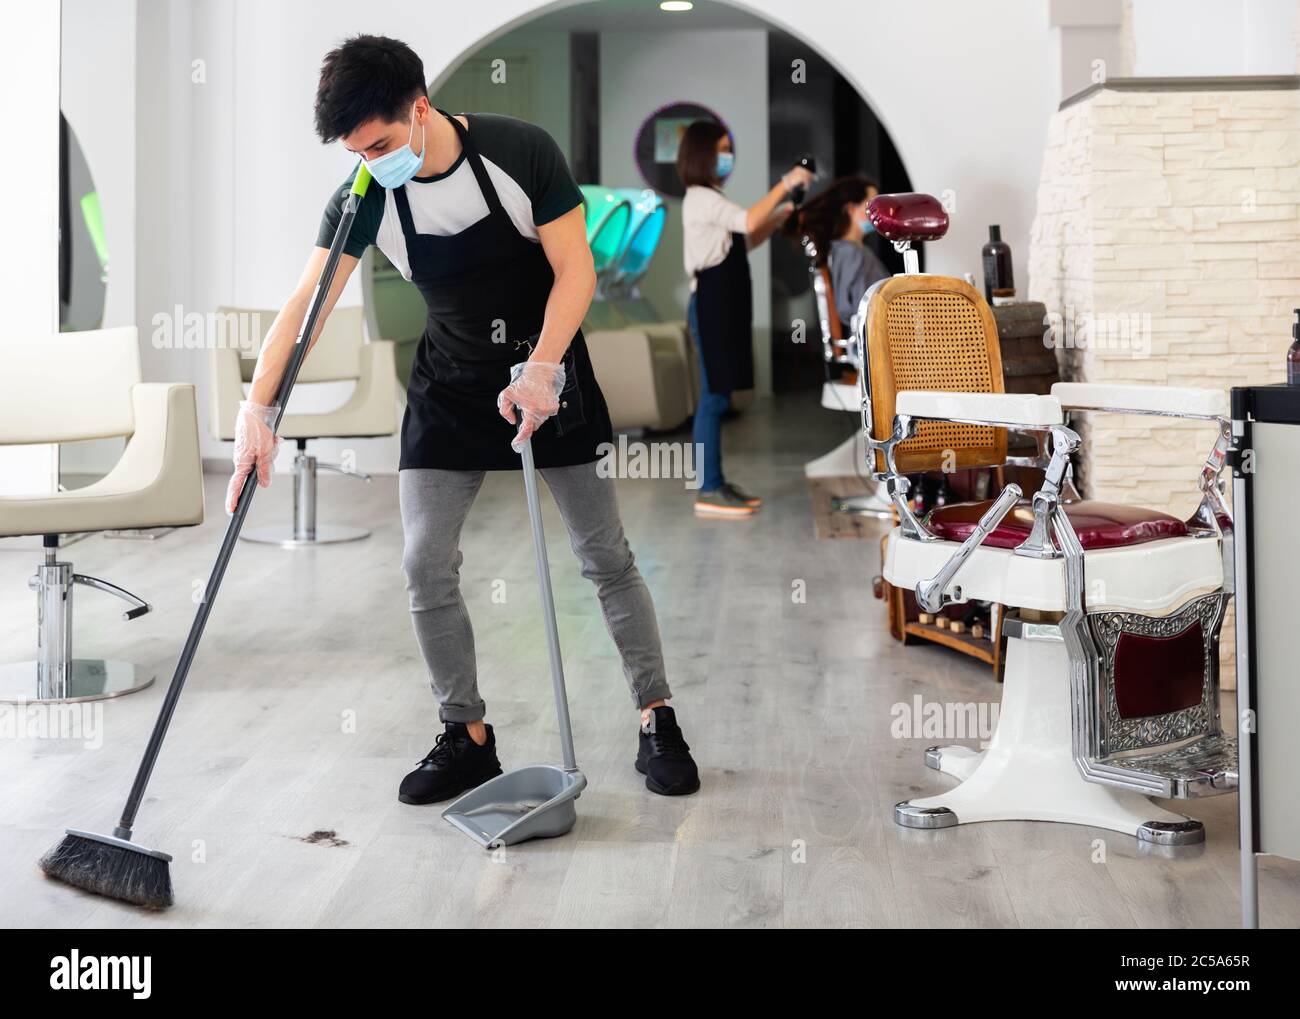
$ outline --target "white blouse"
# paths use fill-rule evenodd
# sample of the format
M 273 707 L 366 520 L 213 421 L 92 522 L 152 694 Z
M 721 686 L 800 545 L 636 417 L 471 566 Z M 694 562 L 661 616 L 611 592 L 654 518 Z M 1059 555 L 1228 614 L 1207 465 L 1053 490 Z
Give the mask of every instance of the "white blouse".
M 716 188 L 697 185 L 688 188 L 682 202 L 683 246 L 684 266 L 693 292 L 696 286 L 695 272 L 719 265 L 730 253 L 734 233 L 747 234 L 747 210 L 726 197 Z

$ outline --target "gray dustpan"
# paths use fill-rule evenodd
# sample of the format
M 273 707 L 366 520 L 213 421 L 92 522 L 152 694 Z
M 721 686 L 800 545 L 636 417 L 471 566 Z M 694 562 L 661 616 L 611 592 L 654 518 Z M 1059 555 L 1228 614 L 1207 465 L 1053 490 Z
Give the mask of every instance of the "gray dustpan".
M 524 484 L 533 536 L 548 645 L 555 704 L 564 760 L 564 765 L 537 764 L 516 769 L 494 778 L 459 797 L 442 812 L 442 817 L 487 849 L 512 845 L 534 838 L 555 837 L 569 832 L 576 822 L 575 801 L 588 783 L 576 763 L 542 521 L 532 449 L 530 440 L 522 451 Z

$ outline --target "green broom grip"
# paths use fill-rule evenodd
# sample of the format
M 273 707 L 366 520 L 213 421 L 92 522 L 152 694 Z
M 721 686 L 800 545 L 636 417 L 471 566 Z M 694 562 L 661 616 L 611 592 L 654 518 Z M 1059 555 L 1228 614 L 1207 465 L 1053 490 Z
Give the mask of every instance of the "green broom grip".
M 359 164 L 351 189 L 350 193 L 360 197 L 364 197 L 372 180 L 371 175 L 363 161 Z

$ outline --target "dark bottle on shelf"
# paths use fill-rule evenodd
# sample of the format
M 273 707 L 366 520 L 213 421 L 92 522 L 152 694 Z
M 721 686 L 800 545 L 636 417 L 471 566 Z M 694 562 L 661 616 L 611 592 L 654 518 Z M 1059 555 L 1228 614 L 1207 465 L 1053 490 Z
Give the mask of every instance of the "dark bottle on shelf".
M 1008 301 L 1014 296 L 1014 287 L 1011 250 L 1001 238 L 999 225 L 989 225 L 989 242 L 982 248 L 982 260 L 986 301 L 993 305 L 995 297 Z
M 1287 353 L 1287 383 L 1294 386 L 1300 386 L 1300 308 L 1294 309 L 1295 321 L 1292 325 L 1293 342 Z

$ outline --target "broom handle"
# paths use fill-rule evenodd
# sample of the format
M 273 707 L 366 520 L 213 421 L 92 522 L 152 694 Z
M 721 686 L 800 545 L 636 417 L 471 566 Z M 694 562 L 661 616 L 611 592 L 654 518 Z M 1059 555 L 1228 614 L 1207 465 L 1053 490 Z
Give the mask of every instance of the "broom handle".
M 543 605 L 556 713 L 560 733 L 565 771 L 577 770 L 552 588 L 541 515 L 531 438 L 525 443 L 522 453 L 525 490 L 533 536 L 539 585 Z
M 243 483 L 236 507 L 228 526 L 175 670 L 114 835 L 119 838 L 130 839 L 134 822 L 225 572 L 257 487 L 255 472 L 250 471 Z M 271 432 L 277 431 L 292 389 L 306 355 L 358 208 L 370 182 L 370 175 L 364 164 L 359 165 L 350 191 L 343 205 L 340 220 L 303 324 L 296 339 L 293 351 L 277 390 L 276 400 L 278 408 Z

